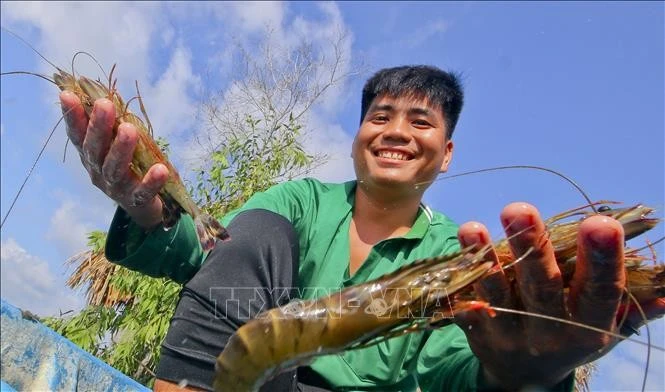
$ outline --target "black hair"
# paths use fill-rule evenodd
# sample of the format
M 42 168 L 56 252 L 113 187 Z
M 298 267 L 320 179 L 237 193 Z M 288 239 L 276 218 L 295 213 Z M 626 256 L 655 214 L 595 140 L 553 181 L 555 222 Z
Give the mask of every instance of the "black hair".
M 362 93 L 361 116 L 360 120 L 361 124 L 371 104 L 376 97 L 386 95 L 393 97 L 402 97 L 407 96 L 417 99 L 427 99 L 431 105 L 440 107 L 447 126 L 447 139 L 451 138 L 463 105 L 463 92 L 459 75 L 451 72 L 446 72 L 436 67 L 421 65 L 405 66 L 383 69 L 374 74 L 365 84 Z

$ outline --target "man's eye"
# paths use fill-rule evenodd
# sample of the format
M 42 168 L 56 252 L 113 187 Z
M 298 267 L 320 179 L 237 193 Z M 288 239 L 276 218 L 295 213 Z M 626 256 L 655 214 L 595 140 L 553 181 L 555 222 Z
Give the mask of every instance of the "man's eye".
M 384 122 L 388 121 L 388 120 L 387 116 L 379 115 L 380 116 L 375 116 L 373 120 L 375 122 Z
M 430 127 L 431 125 L 428 121 L 422 120 L 414 120 L 413 123 L 415 126 L 420 127 Z

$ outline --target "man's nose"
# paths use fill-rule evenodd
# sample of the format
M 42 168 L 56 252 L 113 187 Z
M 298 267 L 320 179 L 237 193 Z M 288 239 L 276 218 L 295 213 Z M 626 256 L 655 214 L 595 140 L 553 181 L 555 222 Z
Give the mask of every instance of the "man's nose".
M 409 130 L 408 131 L 409 122 L 403 119 L 391 121 L 382 134 L 385 139 L 399 141 L 404 141 L 408 142 L 411 138 L 411 134 Z

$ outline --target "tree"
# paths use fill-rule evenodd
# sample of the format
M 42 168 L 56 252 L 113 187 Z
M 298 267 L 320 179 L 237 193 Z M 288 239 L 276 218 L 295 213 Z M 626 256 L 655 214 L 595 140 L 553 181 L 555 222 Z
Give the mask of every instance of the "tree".
M 201 107 L 205 133 L 196 140 L 203 147 L 191 192 L 204 210 L 218 217 L 244 203 L 252 194 L 266 189 L 276 183 L 303 175 L 325 162 L 325 155 L 308 155 L 303 146 L 303 139 L 306 135 L 306 115 L 328 89 L 339 84 L 351 74 L 343 46 L 348 44 L 343 31 L 329 42 L 330 48 L 317 47 L 303 40 L 295 46 L 278 46 L 269 30 L 256 55 L 242 43 L 237 45 L 237 68 L 229 89 L 208 94 Z M 67 283 L 71 288 L 86 289 L 88 305 L 77 314 L 47 319 L 46 323 L 59 333 L 127 375 L 148 386 L 154 383 L 154 369 L 159 359 L 159 350 L 178 300 L 181 285 L 166 279 L 154 279 L 111 263 L 104 256 L 105 232 L 96 231 L 89 234 L 88 250 L 72 257 L 67 263 L 73 266 L 74 270 Z M 161 140 L 162 149 L 168 149 L 169 144 Z

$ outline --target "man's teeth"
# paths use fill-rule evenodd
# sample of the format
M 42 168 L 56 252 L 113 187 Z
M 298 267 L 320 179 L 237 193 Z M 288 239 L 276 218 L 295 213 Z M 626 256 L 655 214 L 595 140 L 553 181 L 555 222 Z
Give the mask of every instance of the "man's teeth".
M 378 154 L 379 157 L 392 159 L 403 160 L 408 160 L 409 158 L 407 155 L 399 152 L 385 151 L 380 151 Z

